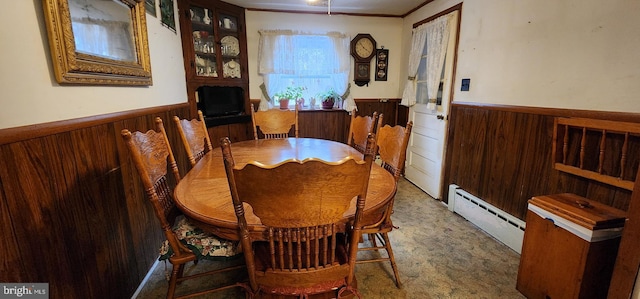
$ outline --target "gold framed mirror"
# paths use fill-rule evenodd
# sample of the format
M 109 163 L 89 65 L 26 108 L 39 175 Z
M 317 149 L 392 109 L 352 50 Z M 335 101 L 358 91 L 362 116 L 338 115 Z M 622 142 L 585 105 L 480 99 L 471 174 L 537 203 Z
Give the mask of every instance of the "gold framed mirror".
M 44 12 L 55 76 L 57 81 L 62 84 L 121 85 L 152 85 L 152 80 L 148 44 L 145 10 L 143 0 L 43 0 Z

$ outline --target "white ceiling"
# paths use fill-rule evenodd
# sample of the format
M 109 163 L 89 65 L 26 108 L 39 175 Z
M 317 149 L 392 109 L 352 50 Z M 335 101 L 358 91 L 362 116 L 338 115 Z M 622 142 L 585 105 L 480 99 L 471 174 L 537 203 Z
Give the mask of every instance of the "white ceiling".
M 331 0 L 330 5 L 330 9 L 331 13 L 362 14 L 368 15 L 369 14 L 391 16 L 402 16 L 414 9 L 430 1 L 420 0 Z M 320 5 L 309 5 L 307 0 L 223 0 L 226 2 L 246 8 L 251 9 L 265 10 L 288 11 L 315 12 L 322 12 L 327 13 L 329 9 L 328 0 L 314 0 Z

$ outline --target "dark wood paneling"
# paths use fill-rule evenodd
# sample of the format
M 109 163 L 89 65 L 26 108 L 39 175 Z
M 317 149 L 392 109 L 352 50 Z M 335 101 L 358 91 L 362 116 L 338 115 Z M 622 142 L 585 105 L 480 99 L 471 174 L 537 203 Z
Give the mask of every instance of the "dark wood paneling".
M 342 110 L 307 110 L 303 111 L 299 111 L 299 137 L 316 138 L 336 141 L 345 143 L 349 128 L 350 117 L 346 111 Z
M 408 123 L 409 119 L 409 108 L 405 106 L 401 105 L 398 104 L 398 115 L 396 124 L 398 124 L 404 126 Z
M 597 117 L 601 119 L 611 119 L 620 118 L 626 121 L 635 120 L 640 123 L 640 117 L 633 114 L 613 113 L 586 111 L 582 114 L 574 110 L 516 107 L 493 105 L 475 105 L 454 103 L 451 108 L 445 174 L 443 187 L 454 184 L 519 218 L 524 219 L 527 207 L 527 202 L 532 196 L 568 192 L 577 194 L 623 210 L 628 208 L 630 196 L 629 191 L 557 171 L 553 168 L 552 155 L 553 121 L 555 116 Z M 640 159 L 640 141 L 632 138 L 630 142 L 628 160 L 625 166 L 625 174 L 636 173 Z M 613 151 L 621 146 L 621 142 L 611 142 L 606 146 Z M 591 151 L 598 143 L 598 141 L 588 144 Z M 616 171 L 618 166 L 607 165 L 612 171 Z M 444 193 L 443 200 L 449 201 Z
M 364 116 L 371 116 L 375 111 L 379 114 L 383 114 L 383 125 L 389 124 L 389 125 L 393 126 L 398 123 L 398 108 L 400 99 L 392 99 L 394 100 L 386 99 L 382 100 L 378 99 L 371 100 L 359 100 L 356 102 L 358 108 L 357 115 Z M 406 125 L 406 120 L 402 125 Z
M 24 278 L 21 273 L 25 273 L 26 271 L 22 263 L 18 245 L 19 243 L 19 239 L 16 235 L 13 229 L 13 225 L 7 204 L 8 201 L 5 195 L 3 184 L 1 178 L 7 176 L 3 175 L 7 171 L 7 167 L 0 167 L 0 195 L 0 237 L 0 246 L 3 250 L 3 257 L 0 261 L 0 281 L 5 282 L 21 282 Z M 0 145 L 0 159 L 4 160 L 7 151 Z
M 158 247 L 164 239 L 152 210 L 148 204 L 144 192 L 121 141 L 120 130 L 126 128 L 135 131 L 145 131 L 153 127 L 153 119 L 159 115 L 164 121 L 174 152 L 183 173 L 188 162 L 176 130 L 171 119 L 174 115 L 188 117 L 188 106 L 179 104 L 171 109 L 162 107 L 112 115 L 77 120 L 41 125 L 45 132 L 56 132 L 51 134 L 38 134 L 31 126 L 0 131 L 0 136 L 8 136 L 0 147 L 0 198 L 0 230 L 3 250 L 5 257 L 0 265 L 0 280 L 8 282 L 50 282 L 50 298 L 127 298 L 131 296 L 157 257 Z M 26 132 L 23 136 L 15 132 Z
M 247 123 L 233 124 L 229 125 L 229 132 L 230 140 L 233 142 L 243 141 L 253 139 L 253 132 L 252 123 L 251 122 Z
M 213 147 L 216 148 L 220 147 L 220 139 L 226 137 L 227 137 L 233 142 L 243 141 L 253 139 L 253 134 L 252 123 L 251 122 L 247 123 L 242 123 L 226 125 L 215 126 L 207 128 Z

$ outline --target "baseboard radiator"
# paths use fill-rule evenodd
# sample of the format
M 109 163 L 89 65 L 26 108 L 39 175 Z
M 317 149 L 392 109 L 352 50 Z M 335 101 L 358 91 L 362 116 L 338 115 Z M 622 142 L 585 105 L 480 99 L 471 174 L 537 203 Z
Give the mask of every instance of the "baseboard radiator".
M 477 197 L 465 191 L 455 184 L 449 186 L 448 209 L 460 215 L 475 225 L 515 251 L 521 253 L 523 238 L 524 236 L 525 222 L 497 208 Z

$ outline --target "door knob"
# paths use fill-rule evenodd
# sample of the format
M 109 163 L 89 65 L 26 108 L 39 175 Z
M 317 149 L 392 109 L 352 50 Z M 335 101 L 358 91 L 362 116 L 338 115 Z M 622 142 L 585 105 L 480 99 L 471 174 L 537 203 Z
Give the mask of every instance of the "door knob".
M 437 119 L 442 120 L 444 119 L 444 116 L 442 115 L 437 115 Z

